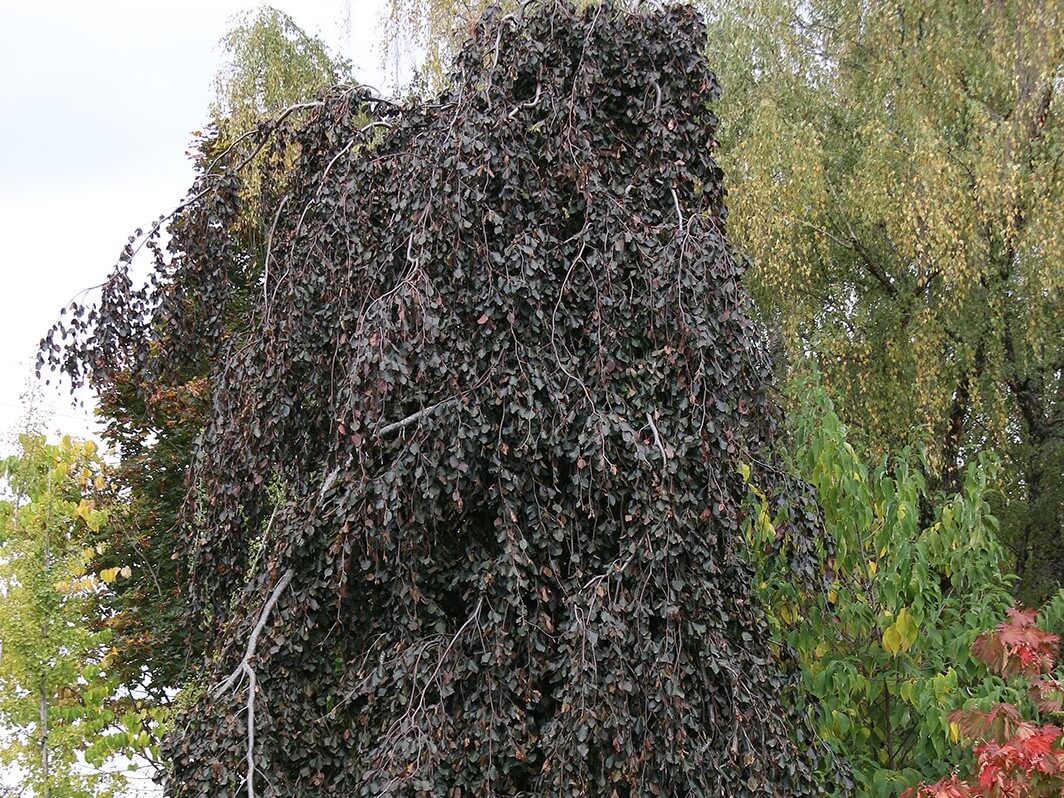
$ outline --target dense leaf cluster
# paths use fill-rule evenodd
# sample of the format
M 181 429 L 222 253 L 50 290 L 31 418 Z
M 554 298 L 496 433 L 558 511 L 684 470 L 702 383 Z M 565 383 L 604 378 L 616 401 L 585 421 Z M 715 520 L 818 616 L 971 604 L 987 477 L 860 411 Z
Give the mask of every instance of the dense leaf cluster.
M 705 27 L 689 8 L 630 12 L 607 4 L 579 13 L 567 3 L 545 3 L 517 15 L 487 14 L 458 57 L 448 88 L 434 101 L 397 106 L 352 87 L 336 89 L 302 116 L 267 125 L 207 166 L 173 225 L 169 254 L 158 252 L 156 280 L 137 293 L 123 265 L 106 287 L 101 307 L 79 317 L 72 346 L 46 341 L 45 352 L 75 377 L 106 385 L 120 371 L 154 392 L 206 369 L 210 411 L 192 460 L 182 530 L 188 545 L 189 598 L 207 627 L 215 679 L 230 672 L 253 638 L 256 788 L 266 795 L 542 795 L 797 796 L 822 794 L 816 778 L 832 766 L 791 701 L 793 667 L 771 655 L 741 532 L 746 490 L 738 464 L 766 457 L 774 434 L 766 388 L 771 372 L 725 237 L 721 172 L 712 159 L 716 121 L 707 107 L 719 90 L 703 56 Z M 248 733 L 247 690 L 205 693 L 179 723 L 169 742 L 171 796 L 232 795 L 244 788 Z M 241 212 L 239 170 L 261 145 L 279 152 L 261 250 L 231 234 Z
M 792 578 L 790 562 L 773 554 L 753 557 L 759 568 L 758 589 L 776 640 L 794 649 L 801 664 L 805 692 L 816 700 L 810 708 L 819 735 L 849 762 L 858 797 L 893 798 L 910 785 L 939 779 L 962 766 L 966 753 L 958 749 L 948 713 L 968 700 L 995 701 L 1021 700 L 968 651 L 976 637 L 992 626 L 1014 601 L 1007 554 L 997 537 L 997 520 L 989 511 L 996 470 L 993 460 L 982 458 L 967 465 L 963 490 L 953 495 L 933 497 L 926 480 L 928 461 L 905 449 L 871 464 L 858 454 L 815 370 L 807 369 L 787 386 L 786 394 L 794 409 L 786 416 L 792 448 L 791 463 L 798 478 L 813 487 L 831 548 L 820 553 L 822 568 L 831 578 L 830 590 L 813 593 Z M 795 512 L 792 506 L 775 507 L 751 484 L 755 513 L 748 522 L 754 548 L 778 545 L 780 524 Z

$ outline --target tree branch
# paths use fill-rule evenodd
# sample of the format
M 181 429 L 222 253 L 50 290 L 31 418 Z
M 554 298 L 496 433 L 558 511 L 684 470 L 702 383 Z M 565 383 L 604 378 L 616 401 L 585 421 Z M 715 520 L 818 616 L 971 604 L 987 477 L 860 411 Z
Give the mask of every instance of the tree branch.
M 662 456 L 663 466 L 663 471 L 667 465 L 667 456 L 666 451 L 651 413 L 647 411 L 646 417 L 654 436 L 654 440 Z
M 248 694 L 246 710 L 247 718 L 247 741 L 246 760 L 247 766 L 246 781 L 248 798 L 255 798 L 254 776 L 255 702 L 257 683 L 257 675 L 251 664 L 254 657 L 259 638 L 279 597 L 289 585 L 294 576 L 294 571 L 290 568 L 283 574 L 270 595 L 249 638 L 244 656 L 238 665 L 223 682 L 216 686 L 212 692 L 212 696 L 217 699 L 233 689 L 242 674 L 248 678 Z
M 422 409 L 398 421 L 386 425 L 380 428 L 376 433 L 379 438 L 410 425 L 431 414 L 442 407 L 457 401 L 457 397 L 452 397 Z

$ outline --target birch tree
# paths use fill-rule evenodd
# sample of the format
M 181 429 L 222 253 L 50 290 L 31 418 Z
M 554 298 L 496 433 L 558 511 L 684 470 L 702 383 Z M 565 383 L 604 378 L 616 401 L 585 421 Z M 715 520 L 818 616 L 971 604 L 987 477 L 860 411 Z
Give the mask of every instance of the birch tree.
M 110 635 L 103 622 L 100 597 L 107 583 L 129 575 L 127 568 L 95 574 L 86 570 L 95 551 L 89 544 L 106 521 L 107 513 L 96 505 L 92 494 L 103 487 L 102 466 L 91 443 L 64 438 L 59 444 L 48 444 L 41 435 L 22 435 L 19 452 L 0 465 L 9 497 L 0 507 L 0 721 L 8 730 L 0 748 L 0 763 L 16 769 L 35 798 L 76 798 L 117 794 L 126 782 L 119 772 L 103 765 L 118 749 L 134 754 L 138 744 L 149 745 L 137 718 L 123 717 L 107 658 Z

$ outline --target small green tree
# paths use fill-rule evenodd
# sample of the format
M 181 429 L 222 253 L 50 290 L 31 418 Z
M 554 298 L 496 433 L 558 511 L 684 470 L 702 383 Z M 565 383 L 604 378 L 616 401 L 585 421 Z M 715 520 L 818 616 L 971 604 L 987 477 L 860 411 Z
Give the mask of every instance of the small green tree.
M 328 47 L 318 38 L 303 31 L 288 14 L 271 7 L 266 6 L 238 17 L 222 41 L 226 61 L 215 78 L 215 100 L 211 108 L 212 116 L 238 132 L 248 131 L 269 115 L 296 103 L 302 102 L 350 76 L 350 63 L 330 53 Z
M 0 723 L 10 731 L 0 745 L 0 764 L 18 769 L 35 798 L 83 798 L 118 794 L 126 781 L 114 767 L 101 767 L 115 754 L 148 753 L 151 743 L 145 719 L 136 712 L 131 697 L 121 698 L 108 665 L 110 632 L 103 626 L 101 597 L 108 583 L 129 576 L 128 566 L 93 574 L 86 569 L 95 552 L 92 543 L 107 520 L 107 512 L 96 505 L 95 494 L 104 487 L 103 466 L 92 443 L 66 439 L 51 445 L 40 434 L 21 435 L 19 452 L 0 464 L 9 497 L 0 504 Z
M 800 507 L 775 508 L 754 490 L 755 514 L 748 534 L 762 552 L 760 584 L 778 642 L 797 650 L 814 719 L 820 734 L 851 762 L 859 795 L 885 798 L 918 781 L 937 779 L 959 763 L 957 732 L 948 715 L 969 696 L 997 697 L 1000 687 L 969 654 L 975 636 L 992 625 L 1012 602 L 1006 552 L 998 541 L 986 497 L 995 467 L 989 461 L 969 464 L 962 489 L 921 514 L 920 505 L 929 501 L 924 462 L 906 450 L 869 467 L 856 453 L 817 376 L 806 373 L 790 387 L 796 475 L 812 485 L 834 548 L 819 552 L 831 588 L 825 593 L 806 591 L 790 571 L 788 529 L 796 513 L 817 512 L 812 502 Z

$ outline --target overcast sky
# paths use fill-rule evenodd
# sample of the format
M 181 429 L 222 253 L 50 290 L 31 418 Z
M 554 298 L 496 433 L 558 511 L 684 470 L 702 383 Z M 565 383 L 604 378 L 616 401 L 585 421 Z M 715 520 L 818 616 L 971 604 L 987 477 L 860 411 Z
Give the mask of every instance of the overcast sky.
M 239 0 L 114 0 L 4 1 L 0 32 L 0 437 L 8 437 L 21 418 L 20 398 L 31 374 L 37 343 L 64 305 L 79 291 L 103 281 L 129 233 L 176 206 L 192 181 L 192 170 L 185 154 L 192 132 L 205 123 L 213 83 L 222 55 L 218 44 L 236 14 L 259 6 Z M 352 59 L 359 79 L 387 91 L 380 48 L 382 0 L 278 0 L 270 4 L 289 13 L 301 27 Z M 49 430 L 83 434 L 91 427 L 85 412 L 71 407 L 67 399 L 52 389 L 44 397 L 53 412 Z M 350 14 L 350 36 L 345 35 L 343 20 Z

